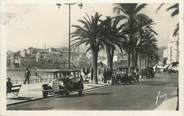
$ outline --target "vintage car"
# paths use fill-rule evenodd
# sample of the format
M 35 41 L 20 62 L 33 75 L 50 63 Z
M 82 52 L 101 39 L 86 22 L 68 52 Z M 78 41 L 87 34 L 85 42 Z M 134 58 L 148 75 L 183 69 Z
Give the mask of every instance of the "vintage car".
M 149 68 L 142 69 L 142 77 L 145 78 L 143 77 L 150 78 L 154 78 L 155 77 L 155 73 L 153 68 L 151 67 L 147 67 Z
M 51 72 L 54 76 L 53 81 L 47 84 L 43 84 L 42 87 L 42 94 L 44 98 L 48 96 L 49 95 L 59 95 L 57 94 L 62 95 L 69 96 L 70 94 L 70 92 L 78 92 L 79 95 L 82 95 L 83 93 L 84 86 L 83 83 L 83 79 L 80 73 L 80 70 L 62 70 L 58 71 L 55 71 Z
M 114 84 L 132 84 L 136 82 L 138 82 L 137 76 L 139 75 L 134 75 L 134 73 L 129 73 L 128 75 L 128 68 L 124 67 L 125 68 L 121 68 L 116 71 L 113 72 L 114 76 L 113 74 L 113 80 L 114 78 L 113 83 Z

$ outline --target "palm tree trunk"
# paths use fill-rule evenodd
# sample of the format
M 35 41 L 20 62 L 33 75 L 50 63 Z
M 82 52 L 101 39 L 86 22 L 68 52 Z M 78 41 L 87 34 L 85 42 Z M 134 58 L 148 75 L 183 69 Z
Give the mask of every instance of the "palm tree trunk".
M 141 71 L 141 67 L 142 63 L 141 61 L 142 59 L 142 55 L 140 53 L 139 58 L 140 63 L 139 61 L 140 64 L 139 68 Z
M 135 52 L 135 68 L 139 68 L 136 66 L 138 66 L 137 62 L 138 64 L 138 52 Z
M 147 58 L 147 62 L 148 68 L 150 64 L 149 57 Z
M 136 51 L 133 51 L 132 54 L 132 67 L 135 68 L 136 68 L 136 62 L 137 64 L 136 59 Z
M 142 77 L 142 72 L 141 68 L 142 62 L 142 56 L 140 52 L 139 59 L 140 66 L 139 67 L 139 71 L 141 75 L 141 79 Z
M 93 81 L 93 77 L 94 79 L 93 74 L 93 65 L 91 69 L 90 68 L 91 72 L 91 81 Z
M 132 67 L 134 67 L 134 53 L 132 51 L 131 57 L 132 55 L 132 60 L 131 58 L 132 63 Z
M 93 59 L 92 57 L 93 63 L 93 82 L 96 84 L 98 84 L 98 80 L 97 71 L 97 66 L 98 68 L 97 64 L 98 56 L 98 51 L 93 50 L 92 53 Z
M 147 66 L 147 59 L 146 55 L 144 59 L 145 63 L 144 62 L 145 65 L 145 69 Z
M 114 48 L 110 47 L 108 47 L 106 48 L 107 58 L 107 65 L 110 69 L 110 74 L 109 72 L 110 75 L 108 76 L 112 77 L 113 65 L 113 60 L 114 52 Z
M 130 73 L 130 64 L 131 54 L 132 53 L 128 52 L 128 73 Z

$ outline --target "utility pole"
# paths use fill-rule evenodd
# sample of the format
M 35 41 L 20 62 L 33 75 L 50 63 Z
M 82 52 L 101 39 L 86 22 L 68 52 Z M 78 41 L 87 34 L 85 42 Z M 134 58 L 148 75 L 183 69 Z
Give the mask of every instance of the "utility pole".
M 68 56 L 68 67 L 70 70 L 71 66 L 70 68 L 71 60 L 70 62 L 71 58 L 71 6 L 77 4 L 75 3 L 64 3 L 64 5 L 68 5 L 69 15 L 69 37 L 68 35 L 69 43 L 68 47 L 69 45 L 68 49 L 69 47 Z M 80 8 L 80 10 L 83 6 L 82 2 L 79 4 L 78 5 Z M 58 6 L 59 9 L 61 7 L 61 3 L 59 3 L 55 4 Z

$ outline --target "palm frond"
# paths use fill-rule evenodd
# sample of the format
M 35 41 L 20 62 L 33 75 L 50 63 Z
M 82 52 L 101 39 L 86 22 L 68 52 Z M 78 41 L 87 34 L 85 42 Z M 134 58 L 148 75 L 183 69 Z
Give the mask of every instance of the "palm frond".
M 179 28 L 179 24 L 178 22 L 174 31 L 173 36 L 178 36 Z
M 74 43 L 71 44 L 71 47 L 74 47 L 79 46 L 87 42 L 87 40 L 82 40 L 84 41 L 78 41 Z
M 91 47 L 88 47 L 86 50 L 86 52 L 89 52 L 91 49 Z
M 77 31 L 73 32 L 73 34 L 77 33 L 78 31 L 79 33 L 82 32 L 89 34 L 89 29 L 88 31 L 86 30 L 82 27 L 78 25 L 72 25 L 72 27 L 75 27 Z M 79 22 L 80 22 L 80 21 L 79 20 Z
M 165 3 L 161 3 L 157 9 L 156 8 L 156 12 L 157 14 L 159 10 L 163 7 Z
M 179 9 L 175 9 L 171 14 L 172 18 L 173 17 L 179 14 Z
M 147 6 L 147 4 L 140 4 L 139 6 L 138 4 L 135 10 L 135 13 L 141 12 L 139 11 L 141 10 Z
M 177 3 L 173 5 L 168 8 L 167 7 L 167 11 L 173 9 L 179 9 L 179 4 Z

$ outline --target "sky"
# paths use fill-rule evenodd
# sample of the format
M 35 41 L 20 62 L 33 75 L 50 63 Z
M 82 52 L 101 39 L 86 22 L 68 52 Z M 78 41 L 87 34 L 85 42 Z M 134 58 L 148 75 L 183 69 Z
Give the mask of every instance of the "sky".
M 10 4 L 10 2 L 7 6 L 7 15 L 6 19 L 4 23 L 7 27 L 7 49 L 15 51 L 30 47 L 43 48 L 46 44 L 46 47 L 68 47 L 68 6 L 63 4 L 59 10 L 55 4 L 15 4 L 17 3 Z M 148 4 L 145 9 L 140 12 L 144 13 L 155 21 L 154 29 L 158 32 L 158 46 L 167 46 L 169 37 L 171 36 L 178 20 L 178 16 L 171 18 L 170 15 L 171 12 L 166 12 L 166 8 L 173 4 L 168 4 L 163 7 L 157 14 L 156 10 L 160 4 Z M 94 15 L 96 11 L 105 16 L 114 16 L 112 8 L 115 6 L 109 3 L 104 4 L 85 4 L 81 10 L 77 5 L 72 6 L 71 12 L 72 16 L 71 21 L 72 24 L 79 24 L 78 20 L 83 18 L 83 16 L 86 16 L 86 12 L 89 15 Z M 72 27 L 72 31 L 74 30 Z

